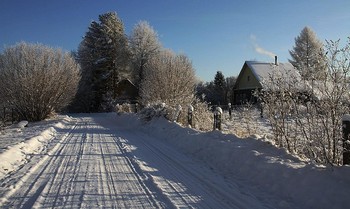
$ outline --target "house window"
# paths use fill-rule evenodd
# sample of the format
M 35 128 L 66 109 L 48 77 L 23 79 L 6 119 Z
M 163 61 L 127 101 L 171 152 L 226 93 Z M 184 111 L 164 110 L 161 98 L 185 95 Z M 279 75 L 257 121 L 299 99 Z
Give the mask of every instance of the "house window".
M 250 76 L 248 76 L 247 79 L 247 81 L 250 81 Z

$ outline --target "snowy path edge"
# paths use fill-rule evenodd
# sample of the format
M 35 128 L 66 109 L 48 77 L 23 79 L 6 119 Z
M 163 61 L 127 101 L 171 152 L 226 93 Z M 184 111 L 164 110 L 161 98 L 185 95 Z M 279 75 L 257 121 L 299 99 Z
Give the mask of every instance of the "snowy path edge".
M 51 140 L 55 138 L 57 128 L 62 128 L 65 126 L 63 120 L 68 121 L 70 120 L 69 116 L 65 117 L 59 122 L 41 132 L 40 134 L 29 139 L 23 142 L 21 142 L 11 147 L 4 152 L 0 154 L 0 181 L 11 173 L 16 171 L 22 166 L 27 163 L 30 158 L 32 154 L 37 154 L 43 152 L 46 146 Z
M 40 159 L 40 161 L 30 168 L 28 172 L 0 199 L 0 206 L 2 206 L 12 194 L 14 194 L 17 190 L 21 188 L 22 184 L 27 180 L 28 180 L 32 173 L 33 173 L 45 163 L 49 158 L 49 156 L 54 155 L 57 151 L 61 145 L 70 133 L 69 131 L 62 136 L 61 137 L 60 141 L 50 150 L 46 153 L 42 153 L 47 155 Z M 29 140 L 28 141 L 28 146 L 24 146 L 29 151 L 31 147 L 33 151 L 37 151 L 42 150 L 47 143 L 55 138 L 54 135 L 56 133 L 56 129 L 54 128 L 63 128 L 67 127 L 62 123 L 64 122 L 60 122 L 49 128 L 43 131 L 40 135 L 33 137 Z M 5 152 L 6 154 L 8 152 L 11 154 L 17 146 L 14 146 L 14 147 Z M 72 120 L 68 117 L 63 118 L 68 122 Z M 3 159 L 1 158 L 4 153 L 0 154 L 0 161 Z M 14 158 L 13 157 L 13 161 L 18 161 L 18 159 Z M 70 130 L 73 130 L 74 126 L 73 124 Z M 29 146 L 29 145 L 34 144 L 38 146 Z M 26 154 L 33 154 L 33 152 L 29 152 Z M 42 143 L 34 143 L 36 141 L 40 142 Z M 24 160 L 22 164 L 27 163 Z M 34 142 L 30 143 L 31 139 Z M 0 180 L 2 179 L 0 175 Z M 19 164 L 17 168 L 20 166 Z M 19 143 L 22 144 L 24 143 Z

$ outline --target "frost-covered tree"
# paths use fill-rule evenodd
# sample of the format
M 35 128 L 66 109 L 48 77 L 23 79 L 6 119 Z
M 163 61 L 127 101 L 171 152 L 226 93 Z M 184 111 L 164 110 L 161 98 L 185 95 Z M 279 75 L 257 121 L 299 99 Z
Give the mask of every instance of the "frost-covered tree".
M 91 23 L 88 30 L 79 46 L 77 56 L 82 68 L 82 81 L 80 84 L 77 105 L 83 106 L 87 107 L 82 111 L 101 111 L 101 105 L 110 94 L 115 100 L 115 91 L 116 83 L 121 79 L 121 74 L 128 70 L 128 65 L 130 53 L 128 49 L 128 44 L 126 36 L 124 32 L 124 26 L 122 22 L 115 12 L 109 12 L 99 16 L 99 22 L 93 21 Z
M 54 49 L 40 44 L 28 44 L 23 42 L 14 46 L 6 48 L 0 57 L 0 97 L 4 99 L 8 105 L 14 108 L 19 114 L 21 118 L 31 121 L 38 121 L 46 118 L 53 113 L 61 110 L 70 103 L 76 93 L 80 77 L 80 68 L 70 53 L 66 53 L 58 49 Z
M 185 106 L 186 106 L 192 102 L 194 95 L 194 89 L 196 80 L 195 77 L 195 73 L 191 62 L 187 56 L 181 54 L 177 55 L 170 51 L 166 50 L 167 51 L 161 51 L 158 55 L 154 57 L 145 65 L 144 72 L 144 78 L 141 83 L 140 94 L 142 103 L 146 105 L 150 103 L 161 103 L 163 102 L 170 106 L 174 107 L 179 104 Z
M 342 146 L 341 119 L 344 114 L 349 113 L 349 84 L 350 62 L 350 39 L 344 47 L 340 46 L 339 41 L 327 41 L 325 48 L 327 52 L 323 58 L 326 62 L 325 65 L 327 70 L 322 80 L 314 81 L 301 81 L 295 77 L 291 76 L 278 77 L 277 73 L 271 74 L 269 79 L 264 81 L 265 90 L 260 92 L 259 98 L 263 103 L 265 115 L 269 118 L 275 138 L 276 144 L 287 149 L 289 152 L 297 154 L 323 164 L 334 164 L 339 165 L 342 161 Z
M 135 82 L 138 87 L 143 77 L 143 73 L 144 67 L 151 58 L 157 54 L 158 54 L 161 48 L 161 44 L 158 38 L 158 35 L 154 29 L 150 26 L 148 22 L 144 21 L 140 21 L 139 23 L 135 25 L 131 34 L 129 42 L 130 42 L 130 47 L 132 55 L 132 60 L 134 71 L 135 78 Z
M 324 48 L 323 44 L 317 37 L 314 31 L 310 27 L 306 27 L 301 31 L 300 35 L 295 38 L 295 45 L 292 50 L 289 51 L 292 59 L 289 60 L 290 63 L 299 70 L 300 73 L 305 80 L 319 80 L 324 79 L 326 71 L 325 65 L 324 52 Z

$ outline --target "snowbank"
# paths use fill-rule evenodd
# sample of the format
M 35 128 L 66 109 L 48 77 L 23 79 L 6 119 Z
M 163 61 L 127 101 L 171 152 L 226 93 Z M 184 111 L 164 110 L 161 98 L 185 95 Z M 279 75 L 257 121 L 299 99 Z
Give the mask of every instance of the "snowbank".
M 267 193 L 272 197 L 277 197 L 276 204 L 281 208 L 345 208 L 348 204 L 348 195 L 350 192 L 350 167 L 324 167 L 306 163 L 288 154 L 285 150 L 277 148 L 270 143 L 254 138 L 241 139 L 233 135 L 224 134 L 218 131 L 205 133 L 188 128 L 184 128 L 175 123 L 160 118 L 144 125 L 141 129 L 147 133 L 171 144 L 176 146 L 184 152 L 193 156 L 226 175 L 238 179 L 252 186 L 263 194 Z M 137 125 L 129 119 L 126 119 L 133 129 Z
M 58 128 L 64 128 L 63 120 L 69 120 L 69 117 L 65 117 L 59 122 L 53 124 L 38 135 L 30 138 L 29 139 L 12 146 L 9 146 L 7 150 L 0 154 L 0 180 L 2 179 L 10 173 L 17 170 L 21 166 L 28 162 L 32 155 L 41 153 L 45 152 L 46 145 L 55 137 L 57 127 Z M 19 123 L 16 127 L 23 129 L 29 123 L 25 121 Z

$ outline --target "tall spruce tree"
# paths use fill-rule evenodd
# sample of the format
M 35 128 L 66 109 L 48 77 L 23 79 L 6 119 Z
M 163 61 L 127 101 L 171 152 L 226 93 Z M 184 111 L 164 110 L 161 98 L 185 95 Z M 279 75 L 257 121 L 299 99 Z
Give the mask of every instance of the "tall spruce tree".
M 100 22 L 92 21 L 78 49 L 78 60 L 82 68 L 82 79 L 80 85 L 79 93 L 77 97 L 80 103 L 83 103 L 84 109 L 83 111 L 105 111 L 100 107 L 105 106 L 106 98 L 112 96 L 114 100 L 116 98 L 115 91 L 116 84 L 120 78 L 120 73 L 126 71 L 130 54 L 127 47 L 127 39 L 124 30 L 124 25 L 115 12 L 109 12 L 98 16 Z
M 324 55 L 324 48 L 322 43 L 317 37 L 314 31 L 310 27 L 306 27 L 301 31 L 300 35 L 295 38 L 295 46 L 289 52 L 292 58 L 289 61 L 293 66 L 297 68 L 302 76 L 306 80 L 321 80 L 325 78 L 326 71 Z
M 226 81 L 224 76 L 222 72 L 221 71 L 217 71 L 217 72 L 214 79 L 214 83 L 215 89 L 217 93 L 218 97 L 217 101 L 218 105 L 224 105 L 222 104 L 226 103 L 226 96 L 225 92 L 226 86 Z

